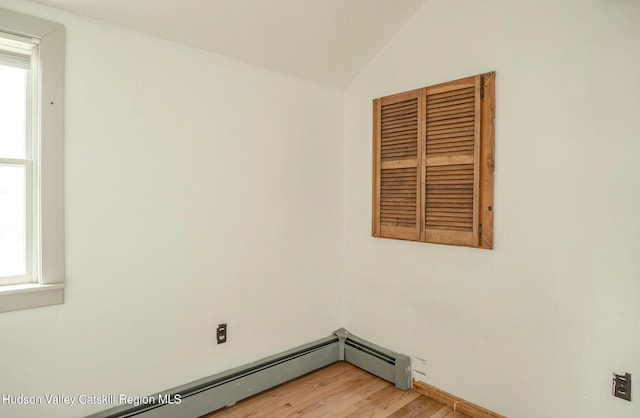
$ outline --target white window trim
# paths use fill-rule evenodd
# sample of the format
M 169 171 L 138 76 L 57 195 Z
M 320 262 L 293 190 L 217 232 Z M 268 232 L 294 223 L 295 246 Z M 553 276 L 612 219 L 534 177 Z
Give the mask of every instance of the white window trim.
M 0 31 L 37 39 L 40 43 L 39 78 L 40 85 L 39 132 L 40 141 L 38 169 L 33 174 L 39 177 L 40 189 L 34 193 L 34 198 L 39 204 L 39 209 L 36 213 L 40 233 L 36 240 L 40 262 L 36 264 L 40 271 L 34 272 L 38 279 L 36 283 L 0 286 L 0 312 L 4 312 L 64 303 L 65 262 L 64 189 L 64 85 L 65 31 L 63 25 L 0 8 Z

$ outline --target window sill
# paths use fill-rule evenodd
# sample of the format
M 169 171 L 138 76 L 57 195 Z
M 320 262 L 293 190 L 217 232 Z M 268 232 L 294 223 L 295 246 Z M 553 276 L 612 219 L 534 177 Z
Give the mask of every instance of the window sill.
M 64 302 L 64 284 L 50 284 L 46 285 L 32 284 L 20 284 L 18 285 L 9 285 L 0 287 L 0 313 L 25 309 L 61 304 Z

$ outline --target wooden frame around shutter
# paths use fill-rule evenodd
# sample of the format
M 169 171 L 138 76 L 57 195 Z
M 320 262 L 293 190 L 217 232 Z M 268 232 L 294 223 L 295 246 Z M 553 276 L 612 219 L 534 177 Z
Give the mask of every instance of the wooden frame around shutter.
M 495 73 L 491 72 L 373 100 L 373 151 L 372 236 L 393 238 L 491 249 L 493 245 L 494 129 L 495 101 Z M 413 194 L 408 193 L 411 167 L 417 170 L 415 229 L 410 226 L 408 199 L 413 199 Z M 406 142 L 408 127 L 417 134 L 418 140 L 414 148 Z M 416 124 L 406 122 L 415 108 L 418 113 Z M 417 98 L 417 106 L 409 105 L 408 100 Z M 393 169 L 405 169 L 402 173 Z
M 481 137 L 482 139 L 480 153 L 480 188 L 481 192 L 480 199 L 480 210 L 479 214 L 482 227 L 480 237 L 479 248 L 492 249 L 494 240 L 494 193 L 495 149 L 495 80 L 496 76 L 495 72 L 490 72 L 482 75 L 482 83 L 483 95 L 481 105 Z

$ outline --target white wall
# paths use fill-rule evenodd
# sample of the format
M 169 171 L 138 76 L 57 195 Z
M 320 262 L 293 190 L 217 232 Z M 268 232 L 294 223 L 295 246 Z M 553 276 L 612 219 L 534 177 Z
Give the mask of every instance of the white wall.
M 611 397 L 611 373 L 615 368 L 640 376 L 640 216 L 640 103 L 640 2 L 617 0 L 512 1 L 508 0 L 430 0 L 352 83 L 346 93 L 345 134 L 345 327 L 355 334 L 382 345 L 426 360 L 424 381 L 510 417 L 632 418 L 640 416 L 640 384 L 635 384 L 633 403 Z M 370 238 L 371 188 L 371 102 L 373 98 L 492 70 L 497 71 L 495 250 L 491 251 Z
M 330 335 L 341 323 L 339 282 L 342 227 L 342 170 L 343 92 L 243 64 L 236 61 L 22 1 L 0 0 L 0 6 L 62 23 L 67 28 L 66 115 L 66 163 L 67 287 L 65 305 L 0 314 L 0 387 L 3 393 L 42 395 L 56 392 L 69 395 L 110 393 L 151 394 Z M 69 408 L 43 405 L 31 408 L 0 405 L 0 416 L 59 417 L 82 416 L 114 405 L 100 405 Z M 216 346 L 214 331 L 219 322 L 229 323 L 229 342 Z

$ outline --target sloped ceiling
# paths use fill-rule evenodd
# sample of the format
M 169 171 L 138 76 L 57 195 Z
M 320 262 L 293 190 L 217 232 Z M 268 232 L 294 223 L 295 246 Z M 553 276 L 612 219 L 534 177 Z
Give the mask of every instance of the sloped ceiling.
M 35 0 L 41 3 L 145 33 L 204 49 L 295 76 L 338 87 L 345 87 L 420 7 L 427 0 Z

